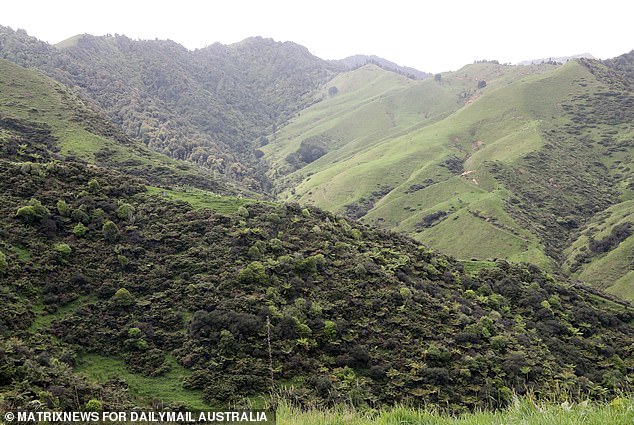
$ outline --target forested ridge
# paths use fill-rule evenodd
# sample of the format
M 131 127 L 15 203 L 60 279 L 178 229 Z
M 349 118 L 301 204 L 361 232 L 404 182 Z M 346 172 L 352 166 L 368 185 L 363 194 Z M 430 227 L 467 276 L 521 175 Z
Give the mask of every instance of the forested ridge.
M 291 42 L 279 43 L 272 40 L 255 37 L 228 46 L 217 43 L 191 52 L 173 41 L 155 40 L 133 40 L 122 35 L 102 36 L 79 35 L 56 46 L 40 41 L 24 32 L 0 27 L 0 57 L 27 67 L 35 67 L 60 82 L 72 88 L 97 105 L 129 136 L 141 140 L 149 147 L 177 159 L 191 161 L 239 181 L 252 189 L 267 190 L 268 184 L 257 164 L 257 149 L 267 142 L 266 136 L 303 107 L 313 102 L 312 92 L 344 67 L 324 61 L 310 54 L 306 48 Z

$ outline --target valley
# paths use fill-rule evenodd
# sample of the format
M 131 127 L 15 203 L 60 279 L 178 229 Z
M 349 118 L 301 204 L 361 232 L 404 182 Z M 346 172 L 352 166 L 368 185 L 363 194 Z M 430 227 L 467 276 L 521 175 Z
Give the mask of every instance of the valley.
M 7 412 L 30 407 L 44 410 L 209 409 L 230 406 L 279 407 L 281 423 L 313 423 L 325 414 L 330 422 L 347 420 L 368 423 L 379 417 L 438 420 L 437 413 L 473 414 L 473 423 L 548 415 L 596 415 L 597 421 L 628 421 L 634 368 L 634 300 L 633 52 L 605 61 L 585 59 L 517 66 L 482 60 L 455 71 L 430 75 L 370 55 L 326 62 L 295 43 L 253 37 L 231 45 L 216 44 L 192 51 L 169 41 L 81 35 L 54 46 L 7 27 L 0 27 L 0 384 L 0 408 Z M 421 406 L 439 406 L 440 411 L 421 411 Z

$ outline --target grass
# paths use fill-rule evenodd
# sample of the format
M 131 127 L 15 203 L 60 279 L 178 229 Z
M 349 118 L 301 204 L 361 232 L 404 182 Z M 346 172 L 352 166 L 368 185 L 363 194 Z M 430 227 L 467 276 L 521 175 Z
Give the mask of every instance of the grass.
M 479 412 L 454 416 L 439 413 L 432 408 L 421 409 L 400 407 L 377 411 L 361 411 L 344 407 L 328 410 L 319 410 L 315 409 L 304 411 L 282 404 L 277 411 L 277 425 L 407 425 L 504 425 L 508 424 L 535 425 L 567 425 L 592 424 L 629 425 L 634 423 L 634 400 L 630 398 L 618 398 L 607 404 L 582 403 L 574 404 L 535 403 L 529 398 L 518 399 L 512 406 L 502 410 L 491 412 Z
M 29 329 L 31 332 L 39 332 L 49 327 L 53 321 L 60 320 L 65 316 L 71 313 L 80 306 L 89 302 L 94 299 L 94 297 L 86 296 L 80 296 L 79 298 L 59 308 L 53 313 L 45 313 L 43 304 L 36 305 L 33 309 L 36 315 Z
M 180 200 L 188 203 L 193 207 L 198 209 L 207 208 L 221 214 L 233 214 L 237 212 L 240 207 L 259 201 L 232 196 L 224 196 L 198 189 L 190 188 L 179 190 L 173 190 L 150 186 L 147 186 L 148 193 L 160 196 L 170 200 Z
M 486 166 L 490 160 L 512 162 L 529 152 L 540 149 L 543 144 L 540 131 L 542 118 L 557 108 L 552 99 L 570 95 L 569 71 L 549 66 L 523 68 L 488 64 L 474 64 L 453 73 L 444 74 L 440 83 L 434 80 L 412 81 L 371 66 L 340 75 L 327 85 L 339 87 L 339 94 L 324 99 L 306 110 L 290 124 L 281 129 L 271 143 L 262 149 L 278 174 L 289 168 L 284 158 L 297 149 L 304 138 L 320 135 L 325 137 L 328 153 L 297 171 L 276 180 L 280 186 L 289 185 L 280 198 L 312 204 L 341 214 L 347 205 L 359 200 L 386 186 L 393 188 L 389 194 L 376 202 L 363 221 L 407 233 L 431 246 L 462 258 L 484 258 L 497 257 L 518 260 L 530 259 L 546 266 L 550 264 L 534 235 L 530 235 L 505 212 L 503 206 L 506 195 Z M 436 226 L 421 231 L 416 224 L 427 215 L 438 210 L 451 211 L 451 215 Z M 460 178 L 440 164 L 450 157 L 466 158 L 465 169 L 473 172 Z M 469 210 L 482 210 L 484 205 L 498 225 L 470 214 Z M 409 188 L 433 180 L 425 188 L 412 192 Z M 548 86 L 548 98 L 533 86 Z M 478 90 L 476 83 L 486 79 L 487 87 Z
M 632 265 L 634 261 L 634 234 L 630 236 L 609 252 L 599 255 L 595 255 L 590 263 L 582 265 L 581 269 L 572 274 L 577 278 L 585 281 L 604 290 L 627 300 L 634 301 L 634 271 L 632 271 Z M 570 267 L 577 256 L 589 253 L 588 248 L 590 237 L 599 240 L 609 235 L 614 226 L 627 222 L 634 223 L 634 200 L 628 200 L 615 205 L 597 215 L 582 231 L 580 237 L 566 250 L 567 260 L 564 267 Z
M 496 267 L 496 263 L 492 261 L 482 260 L 464 260 L 460 262 L 464 268 L 465 273 L 470 274 L 476 274 L 479 270 L 488 268 L 492 268 Z
M 83 356 L 79 359 L 79 365 L 76 371 L 92 380 L 101 383 L 107 382 L 112 376 L 125 380 L 129 387 L 130 394 L 139 401 L 141 405 L 148 405 L 155 400 L 159 400 L 165 403 L 184 404 L 190 409 L 209 410 L 213 408 L 203 400 L 201 391 L 190 390 L 183 388 L 182 381 L 192 373 L 181 366 L 172 358 L 167 358 L 171 368 L 165 375 L 158 377 L 149 377 L 129 372 L 121 359 L 91 353 Z
M 347 205 L 359 202 L 388 187 L 392 191 L 375 201 L 361 221 L 405 233 L 433 248 L 463 259 L 501 258 L 538 264 L 548 270 L 554 270 L 555 261 L 546 254 L 547 240 L 538 228 L 530 228 L 520 222 L 524 217 L 509 214 L 508 203 L 516 194 L 510 192 L 508 182 L 492 169 L 497 163 L 524 176 L 524 155 L 544 149 L 546 132 L 569 122 L 563 106 L 588 93 L 605 90 L 603 84 L 582 65 L 573 61 L 563 66 L 545 66 L 515 67 L 485 63 L 469 65 L 458 71 L 443 74 L 440 82 L 433 80 L 412 81 L 370 65 L 338 76 L 326 85 L 338 87 L 339 93 L 333 97 L 322 92 L 322 98 L 281 129 L 262 150 L 271 165 L 270 177 L 280 190 L 279 199 L 314 205 L 338 213 L 345 213 Z M 596 259 L 574 276 L 600 287 L 615 284 L 609 292 L 634 300 L 634 275 L 631 271 L 634 237 L 609 254 Z M 303 139 L 320 135 L 329 152 L 294 172 L 284 159 L 298 149 Z M 625 151 L 603 156 L 599 147 L 595 157 L 616 173 L 626 173 L 631 156 Z M 441 164 L 451 156 L 461 162 L 468 175 L 459 176 L 461 170 L 450 170 Z M 425 217 L 439 211 L 447 212 L 446 217 L 427 228 L 420 225 Z M 632 133 L 625 125 L 612 130 L 616 141 L 626 142 Z M 626 188 L 627 178 L 620 185 L 622 203 L 631 202 L 634 192 Z M 576 255 L 587 240 L 582 236 L 567 256 Z M 573 174 L 562 166 L 561 175 L 553 175 L 553 182 Z M 602 132 L 589 125 L 590 136 L 599 139 Z M 486 88 L 477 88 L 480 80 L 487 81 Z M 603 226 L 599 232 L 610 231 Z

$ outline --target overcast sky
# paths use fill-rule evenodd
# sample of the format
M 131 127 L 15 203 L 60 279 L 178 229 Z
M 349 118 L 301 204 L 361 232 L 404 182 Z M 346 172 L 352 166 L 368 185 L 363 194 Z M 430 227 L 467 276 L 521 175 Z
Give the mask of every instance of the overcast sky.
M 404 65 L 430 72 L 455 70 L 478 59 L 496 59 L 503 63 L 542 58 L 588 53 L 603 59 L 626 53 L 634 48 L 633 16 L 634 6 L 629 0 L 575 1 L 553 0 L 504 1 L 490 0 L 379 1 L 313 0 L 236 0 L 222 1 L 200 0 L 111 0 L 98 2 L 71 0 L 3 0 L 0 9 L 0 25 L 24 29 L 31 35 L 53 44 L 80 33 L 98 35 L 119 33 L 135 39 L 171 39 L 191 49 L 200 48 L 215 42 L 233 43 L 250 36 L 270 37 L 278 41 L 293 41 L 305 46 L 314 54 L 325 59 L 337 59 L 356 54 L 374 54 Z

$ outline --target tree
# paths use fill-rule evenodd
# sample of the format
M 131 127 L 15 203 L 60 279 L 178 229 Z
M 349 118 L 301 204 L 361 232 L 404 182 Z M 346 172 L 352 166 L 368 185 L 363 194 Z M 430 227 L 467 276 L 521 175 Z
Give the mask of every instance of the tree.
M 102 229 L 102 233 L 104 237 L 105 240 L 110 242 L 114 242 L 118 239 L 119 235 L 119 229 L 117 225 L 113 222 L 109 220 L 103 224 Z
M 40 201 L 36 199 L 33 199 L 29 201 L 28 205 L 18 208 L 15 216 L 23 218 L 26 222 L 42 221 L 49 217 L 49 210 L 42 205 Z
M 1 250 L 0 253 L 0 274 L 2 274 L 8 271 L 8 262 L 5 255 Z
M 57 203 L 56 207 L 60 216 L 65 217 L 69 217 L 70 213 L 70 209 L 68 205 L 65 201 L 60 199 Z
M 442 78 L 442 75 L 439 73 L 435 74 L 434 77 L 435 81 L 440 82 Z
M 123 220 L 128 220 L 126 221 L 132 222 L 134 217 L 135 212 L 135 208 L 131 205 L 127 203 L 123 202 L 118 207 L 116 212 L 117 216 L 118 217 Z
M 239 272 L 238 277 L 239 282 L 247 284 L 252 283 L 257 284 L 266 282 L 267 278 L 266 270 L 262 263 L 258 261 L 254 261 L 246 267 Z
M 95 193 L 99 192 L 99 191 L 101 187 L 99 182 L 95 177 L 88 182 L 88 188 L 90 192 L 94 194 Z
M 485 87 L 486 87 L 487 84 L 485 80 L 479 80 L 478 83 L 478 88 L 481 89 Z
M 328 90 L 328 94 L 331 96 L 335 96 L 338 92 L 338 88 L 335 86 L 331 86 Z
M 81 222 L 74 226 L 72 231 L 75 236 L 80 237 L 84 235 L 86 233 L 87 229 Z
M 114 301 L 119 305 L 126 306 L 130 305 L 134 302 L 134 298 L 130 292 L 125 288 L 119 288 L 115 293 L 113 297 Z

